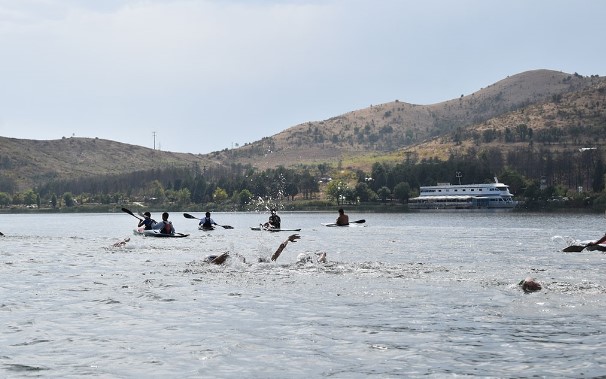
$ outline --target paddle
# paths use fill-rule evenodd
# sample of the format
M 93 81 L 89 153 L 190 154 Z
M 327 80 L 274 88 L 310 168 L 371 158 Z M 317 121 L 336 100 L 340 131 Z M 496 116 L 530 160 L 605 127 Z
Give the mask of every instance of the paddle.
M 134 217 L 141 221 L 143 220 L 140 218 L 132 212 L 129 210 L 125 208 L 121 208 L 122 211 L 129 214 Z
M 567 247 L 562 250 L 564 252 L 580 252 L 584 250 L 587 246 L 588 245 L 572 245 Z
M 201 220 L 201 219 L 187 213 L 183 213 L 183 215 L 185 218 L 192 219 Z M 233 227 L 228 225 L 222 225 L 216 224 L 219 226 L 223 227 L 225 229 L 233 229 Z

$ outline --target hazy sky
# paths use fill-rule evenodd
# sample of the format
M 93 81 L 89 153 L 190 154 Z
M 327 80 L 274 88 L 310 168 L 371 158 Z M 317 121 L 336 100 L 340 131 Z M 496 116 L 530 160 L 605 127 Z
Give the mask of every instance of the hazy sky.
M 524 71 L 542 68 L 584 75 L 606 75 L 606 21 L 606 1 L 598 0 L 414 0 L 162 0 L 0 0 L 0 136 L 43 140 L 67 137 L 97 137 L 153 148 L 165 151 L 206 153 L 252 142 L 304 122 L 322 120 L 364 107 L 396 100 L 416 104 L 430 104 L 457 98 Z

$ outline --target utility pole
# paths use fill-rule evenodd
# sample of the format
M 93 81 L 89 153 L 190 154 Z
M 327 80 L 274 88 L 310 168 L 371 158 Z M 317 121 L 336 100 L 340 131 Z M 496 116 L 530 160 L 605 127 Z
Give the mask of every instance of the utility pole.
M 154 132 L 156 131 L 152 132 L 153 136 L 153 148 L 155 151 L 156 147 L 156 132 Z

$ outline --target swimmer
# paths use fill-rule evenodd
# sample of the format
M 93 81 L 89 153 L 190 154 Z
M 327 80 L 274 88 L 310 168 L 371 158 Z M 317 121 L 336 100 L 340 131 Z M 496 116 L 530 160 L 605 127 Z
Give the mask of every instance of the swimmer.
M 541 284 L 537 282 L 534 278 L 528 277 L 527 278 L 519 282 L 519 284 L 522 288 L 522 290 L 526 293 L 538 291 L 542 289 L 542 288 Z
M 293 234 L 288 237 L 278 248 L 271 257 L 271 261 L 275 261 L 280 255 L 289 242 L 296 242 L 296 240 L 302 238 L 297 234 Z M 216 256 L 217 255 L 211 255 L 207 256 L 204 260 L 205 263 L 219 264 L 223 264 L 229 256 L 229 252 L 225 252 L 220 255 Z M 266 262 L 266 259 L 262 258 L 259 258 L 259 262 Z M 245 259 L 242 257 L 243 262 L 246 263 Z
M 218 265 L 225 263 L 225 262 L 229 256 L 229 255 L 228 251 L 217 256 L 215 255 L 211 255 L 207 256 L 204 260 L 205 263 L 217 264 Z
M 313 257 L 308 254 L 304 253 L 300 253 L 297 257 L 297 263 L 310 263 L 314 261 Z M 326 263 L 327 261 L 326 254 L 327 253 L 324 252 L 320 253 L 315 253 L 316 257 L 317 255 L 316 262 L 319 263 Z
M 124 240 L 117 242 L 112 245 L 114 247 L 121 247 L 125 245 L 126 245 L 126 243 L 130 241 L 130 238 L 125 238 Z

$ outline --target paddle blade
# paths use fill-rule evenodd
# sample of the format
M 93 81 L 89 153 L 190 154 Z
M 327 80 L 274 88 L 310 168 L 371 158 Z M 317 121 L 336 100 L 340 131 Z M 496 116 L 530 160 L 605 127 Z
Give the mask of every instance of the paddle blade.
M 564 252 L 580 252 L 585 249 L 586 245 L 572 245 L 567 247 L 562 250 Z
M 361 219 L 361 220 L 354 221 L 351 223 L 362 224 L 360 223 L 364 223 L 366 222 L 365 219 Z
M 229 225 L 220 225 L 225 229 L 233 229 L 233 227 Z
M 185 218 L 192 219 L 199 219 L 187 213 L 183 213 L 183 215 Z

